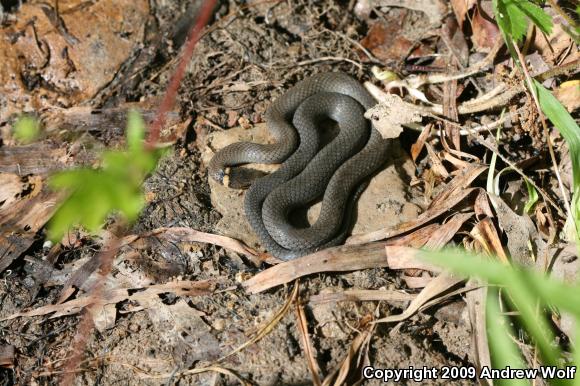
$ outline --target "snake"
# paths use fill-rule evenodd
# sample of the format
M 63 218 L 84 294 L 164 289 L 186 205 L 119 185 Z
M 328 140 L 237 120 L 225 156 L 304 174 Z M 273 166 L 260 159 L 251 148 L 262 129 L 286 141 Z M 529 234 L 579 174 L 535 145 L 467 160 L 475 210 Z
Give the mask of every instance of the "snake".
M 350 229 L 357 199 L 367 186 L 369 177 L 379 170 L 386 160 L 392 140 L 383 138 L 378 130 L 364 117 L 364 113 L 376 103 L 363 85 L 346 73 L 331 72 L 316 74 L 299 82 L 272 103 L 265 113 L 265 120 L 269 131 L 275 142 L 267 144 L 248 142 L 233 143 L 216 152 L 208 166 L 208 174 L 216 181 L 231 188 L 247 188 L 244 199 L 244 210 L 249 223 L 265 249 L 272 255 L 282 260 L 291 260 L 344 242 Z M 309 226 L 303 227 L 293 224 L 290 217 L 293 212 L 309 205 L 322 197 L 322 205 L 317 220 Z M 328 120 L 334 121 L 339 129 L 338 133 L 328 144 L 323 144 L 321 126 Z M 281 164 L 277 170 L 269 174 L 242 166 L 250 163 Z

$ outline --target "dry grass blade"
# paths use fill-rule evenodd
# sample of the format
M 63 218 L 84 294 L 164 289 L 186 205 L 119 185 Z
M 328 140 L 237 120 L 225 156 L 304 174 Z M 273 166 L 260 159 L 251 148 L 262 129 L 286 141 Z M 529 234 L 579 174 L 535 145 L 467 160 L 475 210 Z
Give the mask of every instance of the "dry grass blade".
M 468 213 L 460 213 L 452 217 L 449 221 L 438 227 L 438 228 L 431 236 L 425 245 L 425 248 L 430 249 L 438 249 L 444 247 L 455 235 L 459 230 L 464 223 L 473 216 L 472 212 Z
M 465 201 L 466 198 L 472 193 L 479 190 L 481 188 L 468 188 L 457 192 L 450 200 L 437 207 L 431 206 L 414 220 L 409 222 L 404 223 L 393 229 L 382 229 L 375 231 L 369 233 L 351 236 L 347 241 L 347 244 L 362 244 L 374 241 L 386 239 L 397 236 L 415 229 L 440 216 L 456 205 Z
M 459 203 L 464 201 L 467 196 L 477 188 L 468 188 L 472 181 L 488 168 L 483 165 L 474 165 L 454 178 L 447 186 L 431 203 L 428 209 L 414 220 L 400 225 L 393 230 L 383 229 L 365 234 L 351 236 L 347 241 L 347 244 L 359 244 L 389 238 L 412 230 L 434 219 L 447 211 Z
M 487 287 L 481 287 L 467 293 L 465 298 L 466 300 L 469 316 L 472 334 L 472 341 L 474 345 L 475 359 L 476 364 L 479 369 L 486 367 L 491 369 L 491 362 L 489 346 L 487 337 L 486 316 L 486 305 Z M 482 284 L 477 280 L 470 280 L 469 283 L 476 286 L 480 286 Z M 488 380 L 485 384 L 491 384 Z
M 453 197 L 463 190 L 469 187 L 476 178 L 488 168 L 486 165 L 472 165 L 472 166 L 453 179 L 438 196 L 434 198 L 430 205 L 430 208 L 434 207 L 445 206 L 445 202 L 453 199 Z
M 320 371 L 318 364 L 314 355 L 314 350 L 312 346 L 308 331 L 308 326 L 305 313 L 304 308 L 299 302 L 296 302 L 296 311 L 298 322 L 299 331 L 301 332 L 301 338 L 309 368 L 311 373 L 313 384 L 317 386 L 321 386 L 321 382 L 319 377 Z
M 399 291 L 382 289 L 380 290 L 347 290 L 335 293 L 323 293 L 312 296 L 309 300 L 309 303 L 313 305 L 328 303 L 345 302 L 349 301 L 353 302 L 372 301 L 385 301 L 389 303 L 395 302 L 400 304 L 402 302 L 412 301 L 417 296 L 414 294 L 410 294 Z
M 188 375 L 194 375 L 203 373 L 208 372 L 214 372 L 233 377 L 237 379 L 243 386 L 250 386 L 253 384 L 246 380 L 234 371 L 217 365 L 192 369 L 176 373 L 169 373 L 153 375 L 142 375 L 141 378 L 146 379 L 174 379 L 182 377 Z
M 324 386 L 329 386 L 331 385 L 338 386 L 346 384 L 347 377 L 351 371 L 351 365 L 355 357 L 362 347 L 369 342 L 374 330 L 374 325 L 369 325 L 355 337 L 350 346 L 347 355 L 343 360 L 338 368 L 325 378 L 322 384 Z M 358 362 L 354 368 L 355 370 L 360 366 Z
M 438 175 L 446 179 L 449 177 L 449 173 L 444 166 L 440 158 L 437 154 L 433 148 L 429 143 L 425 143 L 425 148 L 427 149 L 430 161 L 432 166 L 432 170 Z
M 349 245 L 334 247 L 306 256 L 279 264 L 264 271 L 247 280 L 242 284 L 249 293 L 257 293 L 289 282 L 300 277 L 321 272 L 337 272 L 352 271 L 372 268 L 387 267 L 393 269 L 405 269 L 412 268 L 439 272 L 441 268 L 416 258 L 416 249 L 398 245 L 387 245 L 383 241 L 360 245 Z
M 273 318 L 256 332 L 255 336 L 229 353 L 220 358 L 215 362 L 220 362 L 229 357 L 241 351 L 247 347 L 255 343 L 264 337 L 271 332 L 274 328 L 286 314 L 289 310 L 293 302 L 297 300 L 299 285 L 299 281 L 297 280 L 291 295 L 288 298 L 286 302 L 282 308 L 276 312 Z
M 349 271 L 379 267 L 387 267 L 388 263 L 386 258 L 384 249 L 385 243 L 374 243 L 362 245 L 352 245 L 340 246 L 331 248 L 293 260 L 282 263 L 261 272 L 243 283 L 246 290 L 252 293 L 257 293 L 279 285 L 287 283 L 300 277 L 315 273 L 324 272 L 332 272 Z
M 421 133 L 416 141 L 411 147 L 411 156 L 413 161 L 415 162 L 420 153 L 424 146 L 431 132 L 431 130 L 433 126 L 432 124 L 428 124 L 422 129 Z
M 235 239 L 224 236 L 207 233 L 195 230 L 191 228 L 183 227 L 164 228 L 158 228 L 148 233 L 139 236 L 133 235 L 126 236 L 123 240 L 124 245 L 130 244 L 139 238 L 150 237 L 154 237 L 152 236 L 163 238 L 170 242 L 177 243 L 181 243 L 198 242 L 214 244 L 233 251 L 250 257 L 257 256 L 257 252 L 243 243 Z
M 451 288 L 463 281 L 465 279 L 456 277 L 449 273 L 442 273 L 431 281 L 425 287 L 411 303 L 407 309 L 402 313 L 398 315 L 394 315 L 376 320 L 374 323 L 387 323 L 398 322 L 406 319 L 415 314 L 423 306 L 446 292 Z
M 570 218 L 573 218 L 570 202 L 566 189 L 564 187 L 556 158 L 547 125 L 544 113 L 541 107 L 530 75 L 527 68 L 525 59 L 524 58 L 516 44 L 514 44 L 514 48 L 517 53 L 530 92 L 532 96 L 538 112 L 542 126 L 545 139 L 547 143 L 555 174 L 561 193 L 564 198 L 564 203 L 567 213 Z
M 431 237 L 431 235 L 441 226 L 436 223 L 432 223 L 419 228 L 411 233 L 388 240 L 387 244 L 391 246 L 407 246 L 415 248 L 419 248 L 425 245 Z
M 471 233 L 472 236 L 480 243 L 487 253 L 497 256 L 504 263 L 509 264 L 509 260 L 504 250 L 494 225 L 489 218 L 485 218 L 480 222 L 476 224 Z

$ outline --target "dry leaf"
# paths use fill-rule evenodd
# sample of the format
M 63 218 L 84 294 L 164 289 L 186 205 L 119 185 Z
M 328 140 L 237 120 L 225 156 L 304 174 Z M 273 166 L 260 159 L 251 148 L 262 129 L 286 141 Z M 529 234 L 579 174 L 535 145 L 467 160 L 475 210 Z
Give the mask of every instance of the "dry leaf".
M 460 27 L 462 26 L 468 12 L 477 2 L 477 0 L 451 0 L 450 3 L 457 20 Z
M 417 296 L 403 313 L 396 315 L 392 315 L 375 321 L 374 323 L 387 323 L 398 322 L 406 319 L 415 314 L 423 306 L 432 300 L 447 292 L 451 288 L 463 281 L 463 279 L 454 276 L 448 273 L 442 273 L 428 283 L 425 287 Z
M 199 296 L 212 294 L 215 286 L 216 281 L 210 280 L 202 281 L 177 281 L 145 287 L 142 291 L 135 292 L 134 290 L 141 288 L 120 288 L 105 292 L 106 296 L 96 299 L 90 295 L 75 299 L 69 301 L 61 304 L 51 304 L 33 309 L 29 311 L 18 312 L 3 318 L 0 321 L 10 320 L 21 317 L 28 317 L 39 316 L 54 313 L 50 318 L 78 313 L 85 307 L 92 304 L 97 304 L 101 305 L 110 304 L 115 304 L 127 300 L 138 301 L 152 297 L 157 297 L 161 294 L 169 292 L 175 293 L 178 296 Z
M 569 112 L 573 112 L 580 107 L 580 80 L 573 80 L 562 83 L 554 92 L 555 97 L 564 105 Z
M 373 125 L 381 134 L 383 138 L 398 138 L 403 129 L 402 125 L 413 123 L 421 122 L 422 117 L 417 110 L 411 108 L 409 104 L 405 103 L 398 95 L 392 94 L 385 94 L 381 102 L 370 109 L 365 113 L 365 117 L 371 120 Z
M 474 13 L 472 23 L 473 36 L 472 40 L 475 46 L 481 51 L 486 52 L 492 49 L 496 43 L 497 39 L 501 39 L 500 32 L 497 26 L 490 15 L 494 15 L 491 9 L 484 9 L 486 4 L 491 4 L 491 1 L 483 2 L 481 5 L 477 7 Z

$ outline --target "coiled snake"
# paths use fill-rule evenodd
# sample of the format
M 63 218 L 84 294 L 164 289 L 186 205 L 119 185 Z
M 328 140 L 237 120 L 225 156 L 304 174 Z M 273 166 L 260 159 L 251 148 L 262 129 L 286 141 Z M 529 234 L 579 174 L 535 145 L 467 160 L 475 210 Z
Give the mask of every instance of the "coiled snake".
M 265 117 L 269 130 L 276 141 L 273 145 L 243 142 L 234 143 L 217 152 L 209 163 L 209 174 L 217 181 L 225 185 L 236 188 L 250 186 L 246 193 L 244 205 L 247 218 L 265 248 L 273 255 L 286 261 L 343 242 L 349 229 L 354 203 L 366 185 L 364 181 L 381 167 L 385 161 L 391 140 L 383 139 L 364 117 L 364 112 L 375 104 L 374 99 L 358 81 L 343 73 L 332 72 L 315 75 L 300 82 L 275 101 L 267 111 Z M 314 224 L 306 228 L 297 227 L 288 220 L 292 211 L 305 206 L 323 196 L 320 215 Z M 320 122 L 330 119 L 338 123 L 339 133 L 321 149 Z M 236 166 L 248 163 L 283 163 L 278 170 L 265 176 L 257 171 Z

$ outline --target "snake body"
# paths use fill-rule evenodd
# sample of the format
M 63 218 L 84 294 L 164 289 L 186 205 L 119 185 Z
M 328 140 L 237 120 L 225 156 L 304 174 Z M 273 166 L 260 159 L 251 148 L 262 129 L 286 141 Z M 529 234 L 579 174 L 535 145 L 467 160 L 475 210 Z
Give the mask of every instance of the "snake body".
M 261 144 L 245 142 L 234 143 L 217 152 L 209 164 L 209 174 L 217 181 L 231 187 L 243 187 L 252 183 L 245 195 L 244 208 L 249 222 L 268 252 L 281 259 L 288 260 L 328 247 L 342 243 L 345 239 L 356 200 L 366 185 L 364 181 L 384 164 L 391 141 L 382 138 L 380 134 L 364 117 L 364 112 L 375 104 L 374 100 L 360 83 L 346 74 L 333 72 L 318 74 L 300 82 L 275 101 L 267 111 L 265 117 L 269 130 L 277 143 L 271 144 Z M 288 218 L 292 211 L 305 206 L 323 196 L 321 212 L 316 222 L 306 229 L 293 226 Z M 321 149 L 320 121 L 330 119 L 338 123 L 339 134 Z M 283 163 L 278 170 L 265 176 L 256 171 L 235 166 L 248 163 Z

